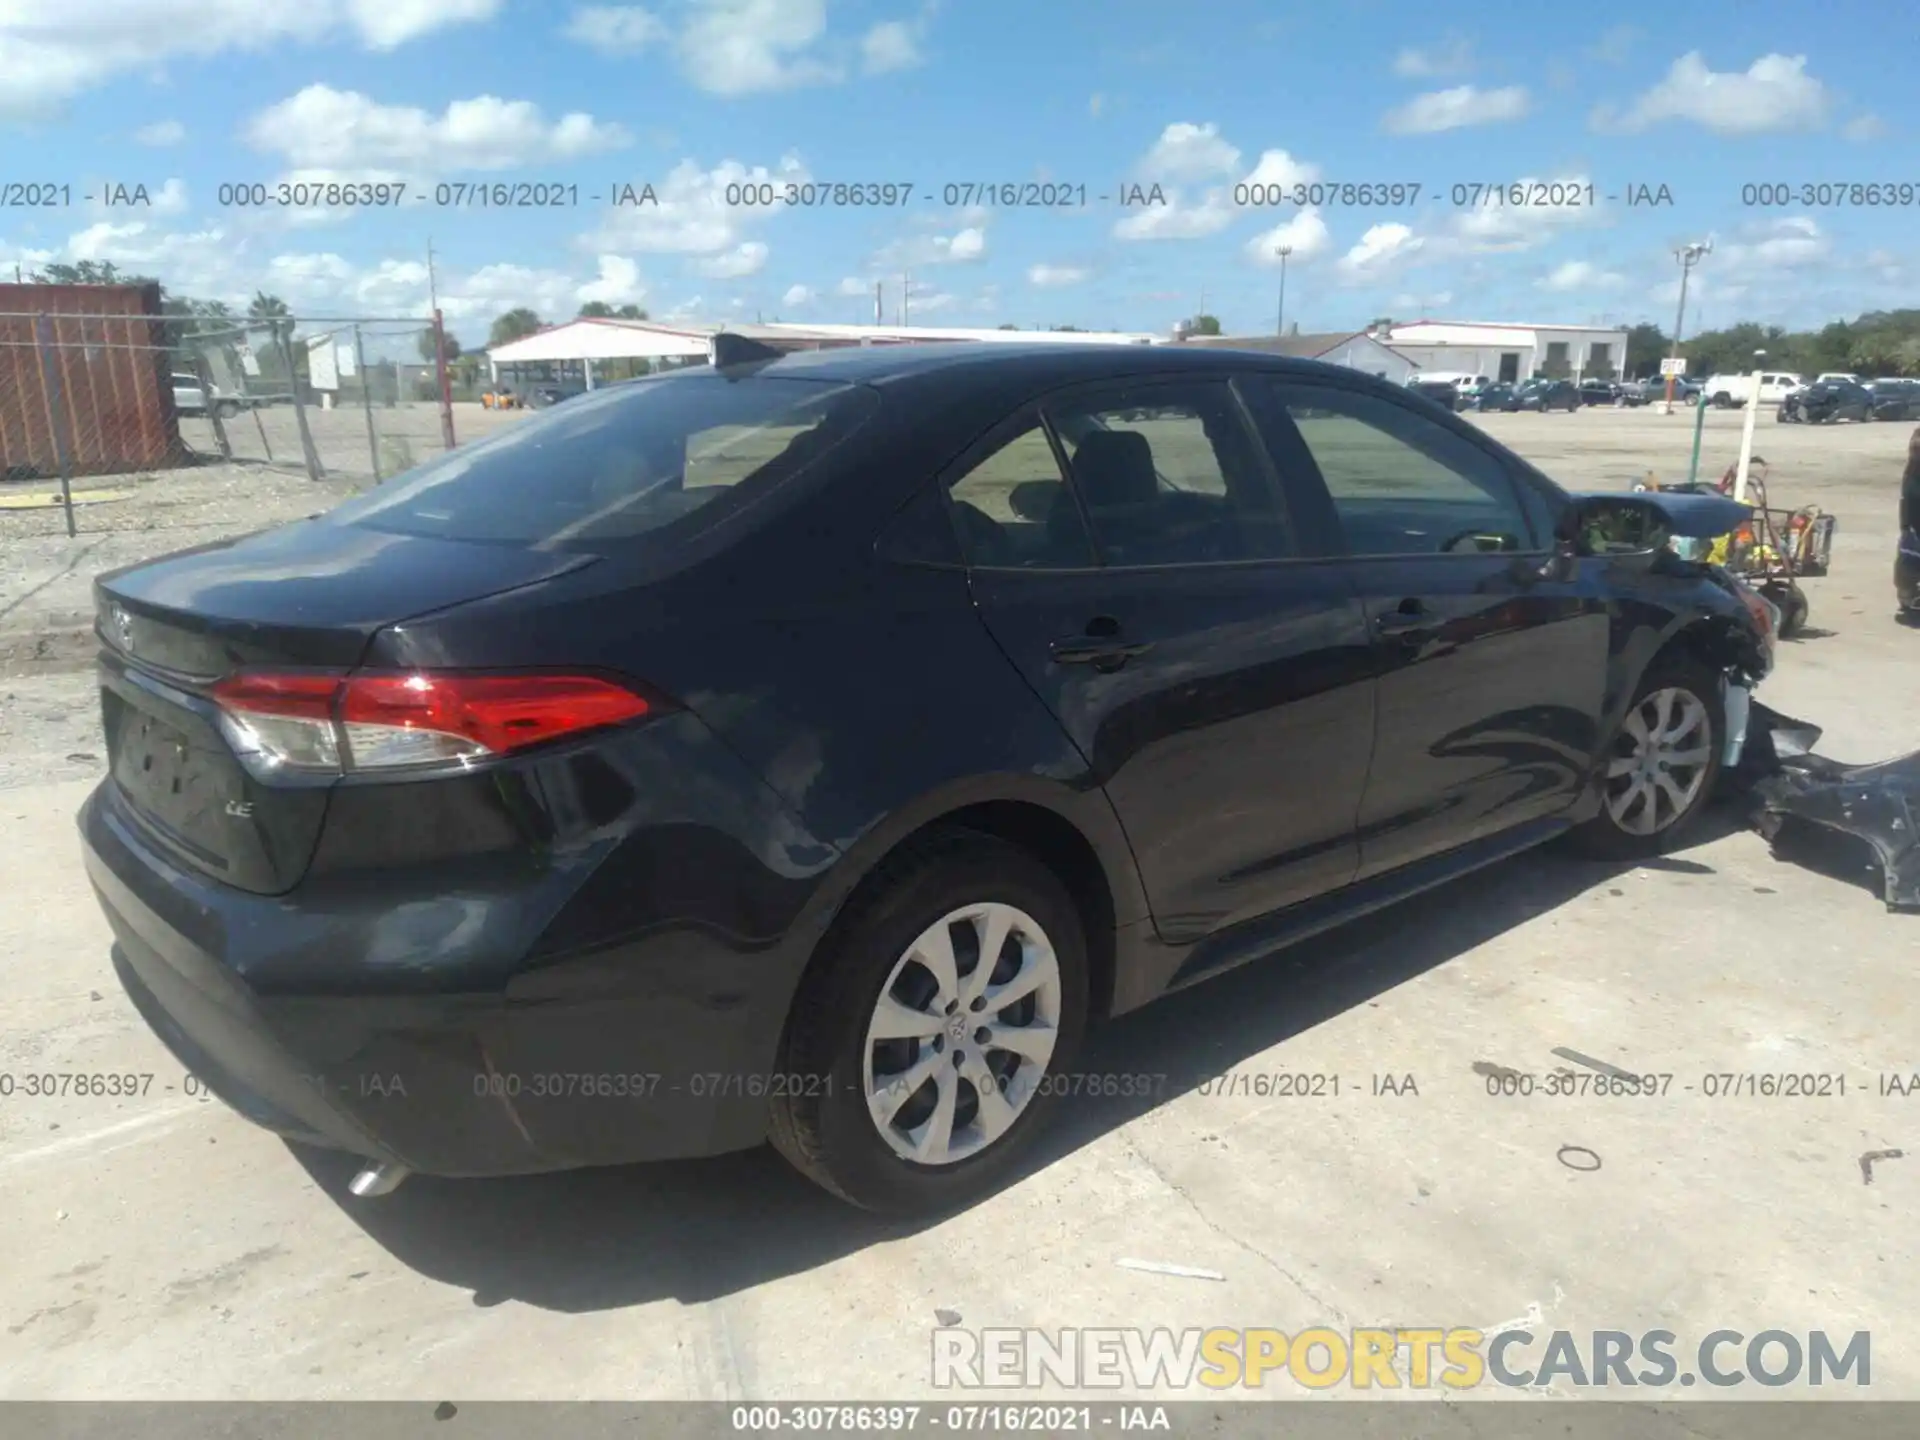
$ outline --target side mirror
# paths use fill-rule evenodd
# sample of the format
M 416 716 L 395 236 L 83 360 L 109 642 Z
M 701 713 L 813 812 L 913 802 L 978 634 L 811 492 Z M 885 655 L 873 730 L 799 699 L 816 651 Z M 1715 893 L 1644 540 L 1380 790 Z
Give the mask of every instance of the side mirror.
M 1620 559 L 1655 556 L 1666 549 L 1673 532 L 1666 512 L 1657 504 L 1632 494 L 1580 498 L 1563 511 L 1556 525 L 1557 548 L 1573 556 L 1598 556 Z

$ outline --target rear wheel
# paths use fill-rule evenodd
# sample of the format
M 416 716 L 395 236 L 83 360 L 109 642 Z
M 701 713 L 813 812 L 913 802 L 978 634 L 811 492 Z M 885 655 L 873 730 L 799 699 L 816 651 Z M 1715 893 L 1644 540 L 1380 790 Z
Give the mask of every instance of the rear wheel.
M 770 1134 L 777 1149 L 805 1175 L 856 1206 L 888 1213 L 929 1213 L 959 1206 L 998 1187 L 1046 1122 L 1084 1033 L 1088 993 L 1085 941 L 1077 908 L 1057 878 L 1029 853 L 992 838 L 956 830 L 891 861 L 876 890 L 843 919 L 794 1003 L 780 1070 L 807 1079 L 774 1098 Z
M 1665 853 L 1676 845 L 1708 805 L 1719 772 L 1724 731 L 1724 711 L 1718 679 L 1704 666 L 1686 659 L 1661 657 L 1651 665 L 1602 765 L 1603 803 L 1599 814 L 1571 835 L 1576 848 L 1599 859 L 1636 860 Z

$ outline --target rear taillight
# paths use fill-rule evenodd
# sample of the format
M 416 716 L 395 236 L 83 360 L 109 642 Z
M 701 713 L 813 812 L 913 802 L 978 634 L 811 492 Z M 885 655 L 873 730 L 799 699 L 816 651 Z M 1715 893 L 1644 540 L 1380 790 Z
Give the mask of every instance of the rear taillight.
M 388 673 L 329 674 L 240 672 L 214 686 L 210 694 L 221 710 L 223 732 L 241 759 L 256 773 L 290 770 L 330 773 L 381 771 L 471 763 L 646 716 L 653 710 L 647 699 L 606 680 L 580 675 Z

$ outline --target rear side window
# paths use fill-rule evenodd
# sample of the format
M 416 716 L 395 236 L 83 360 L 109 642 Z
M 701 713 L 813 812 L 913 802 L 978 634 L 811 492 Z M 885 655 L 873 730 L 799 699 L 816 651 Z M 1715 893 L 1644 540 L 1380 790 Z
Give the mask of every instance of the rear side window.
M 842 443 L 871 417 L 879 402 L 867 387 L 765 375 L 731 378 L 705 372 L 640 381 L 569 399 L 566 404 L 505 422 L 505 430 L 405 474 L 329 513 L 328 520 L 410 535 L 542 547 L 588 549 L 673 528 L 681 534 L 742 507 Z
M 1412 408 L 1374 396 L 1328 387 L 1282 384 L 1274 389 L 1321 474 L 1354 556 L 1428 555 L 1523 551 L 1533 548 L 1531 528 L 1511 477 L 1494 457 Z

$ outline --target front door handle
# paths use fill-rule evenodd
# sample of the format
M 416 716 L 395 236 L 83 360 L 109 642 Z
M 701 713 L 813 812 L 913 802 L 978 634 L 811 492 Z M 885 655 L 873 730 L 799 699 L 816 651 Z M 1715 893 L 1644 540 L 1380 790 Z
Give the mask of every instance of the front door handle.
M 1396 609 L 1381 614 L 1374 620 L 1374 629 L 1379 635 L 1401 637 L 1434 629 L 1434 618 L 1417 599 L 1402 600 Z

